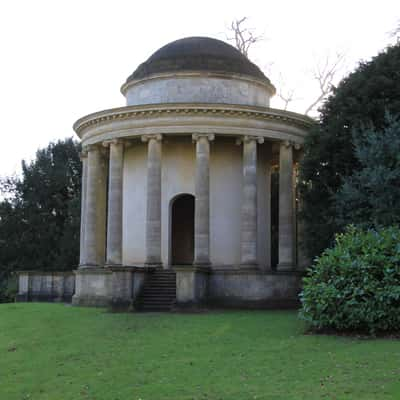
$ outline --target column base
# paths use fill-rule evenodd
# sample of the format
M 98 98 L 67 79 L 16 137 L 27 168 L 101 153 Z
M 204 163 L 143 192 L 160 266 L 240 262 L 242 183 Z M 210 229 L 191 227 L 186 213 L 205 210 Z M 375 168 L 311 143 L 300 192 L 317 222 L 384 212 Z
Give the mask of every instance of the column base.
M 112 296 L 112 272 L 108 269 L 85 265 L 86 266 L 80 266 L 78 270 L 75 271 L 75 293 L 72 299 L 72 305 L 101 307 L 106 306 L 111 302 Z
M 101 268 L 101 266 L 97 264 L 85 263 L 83 264 L 79 264 L 78 269 L 82 269 L 97 268 Z
M 152 263 L 154 262 L 145 262 L 144 265 L 144 267 L 153 268 L 162 268 L 163 266 L 163 264 L 161 262 L 157 263 L 159 262 Z
M 241 265 L 240 263 L 239 269 L 244 270 L 259 270 L 259 267 L 257 263 L 242 263 Z
M 206 301 L 208 289 L 208 276 L 210 272 L 209 268 L 205 266 L 184 266 L 180 267 L 173 267 L 176 274 L 176 309 L 184 308 L 193 309 Z
M 277 266 L 277 271 L 292 271 L 296 270 L 296 266 L 291 263 L 282 262 L 284 263 L 279 263 Z
M 192 265 L 192 267 L 197 268 L 195 267 L 204 268 L 208 268 L 212 265 L 211 264 L 210 262 L 200 262 L 202 261 L 198 262 L 194 261 Z
M 119 263 L 105 262 L 107 263 L 103 266 L 106 268 L 117 268 L 117 269 L 122 267 L 122 265 L 123 264 Z

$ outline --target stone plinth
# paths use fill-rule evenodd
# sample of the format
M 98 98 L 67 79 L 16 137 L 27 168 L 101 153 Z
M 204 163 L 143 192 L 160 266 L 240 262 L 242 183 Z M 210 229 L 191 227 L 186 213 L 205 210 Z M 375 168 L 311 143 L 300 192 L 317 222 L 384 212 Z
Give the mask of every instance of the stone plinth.
M 184 266 L 180 267 L 175 267 L 174 270 L 176 273 L 176 308 L 196 308 L 206 302 L 208 293 L 208 278 L 210 269 L 206 267 L 194 266 Z
M 208 294 L 207 305 L 212 307 L 237 308 L 287 309 L 298 308 L 300 304 L 298 296 L 301 288 L 302 273 L 290 271 L 280 272 L 253 270 L 227 269 L 214 270 L 209 277 Z
M 109 307 L 115 310 L 128 310 L 132 309 L 133 304 L 142 289 L 146 275 L 152 268 L 140 267 L 121 266 L 119 267 L 97 268 L 80 269 L 75 271 L 76 287 L 76 292 L 72 299 L 72 304 L 82 306 Z

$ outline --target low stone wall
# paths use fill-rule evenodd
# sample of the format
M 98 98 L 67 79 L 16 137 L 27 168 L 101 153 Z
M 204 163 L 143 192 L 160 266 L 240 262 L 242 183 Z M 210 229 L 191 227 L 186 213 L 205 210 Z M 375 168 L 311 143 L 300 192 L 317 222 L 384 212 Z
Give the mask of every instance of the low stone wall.
M 18 293 L 16 297 L 16 301 L 43 301 L 66 302 L 70 302 L 75 291 L 75 277 L 73 271 L 63 272 L 35 271 L 18 271 Z
M 304 271 L 290 271 L 280 272 L 243 269 L 239 267 L 225 268 L 215 268 L 181 267 L 174 269 L 177 276 L 177 287 L 176 308 L 204 307 L 239 308 L 286 309 L 298 308 L 300 304 L 299 299 L 299 293 L 301 289 L 301 282 Z
M 301 283 L 304 271 L 287 271 L 283 272 L 252 270 L 229 269 L 227 270 L 221 269 L 215 270 L 209 275 L 207 303 L 212 306 L 239 308 L 289 309 L 290 308 L 298 308 L 300 304 L 299 299 L 299 295 L 301 288 Z

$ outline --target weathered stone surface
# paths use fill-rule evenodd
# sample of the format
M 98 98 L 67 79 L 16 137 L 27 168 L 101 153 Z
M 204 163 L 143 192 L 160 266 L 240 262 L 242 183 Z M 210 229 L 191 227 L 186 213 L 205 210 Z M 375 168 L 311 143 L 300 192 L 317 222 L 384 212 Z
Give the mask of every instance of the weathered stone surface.
M 262 308 L 294 308 L 299 306 L 299 300 L 298 295 L 300 291 L 302 275 L 298 273 L 289 272 L 285 273 L 239 270 L 227 270 L 213 271 L 209 278 L 208 297 L 207 304 L 210 306 L 237 307 Z
M 189 307 L 198 306 L 206 302 L 208 293 L 208 277 L 210 270 L 205 267 L 193 267 L 188 266 L 184 267 L 175 267 L 174 270 L 176 274 L 176 308 L 182 307 L 184 308 Z
M 52 301 L 59 302 L 63 301 L 70 302 L 75 289 L 75 281 L 73 272 L 22 271 L 18 273 L 18 293 L 16 297 L 16 301 Z
M 124 145 L 122 141 L 118 140 L 113 140 L 103 144 L 109 146 L 109 178 L 108 191 L 107 242 L 107 246 L 106 265 L 122 265 L 122 217 L 123 187 L 123 161 Z
M 295 268 L 294 225 L 294 204 L 293 181 L 293 147 L 291 143 L 286 141 L 281 143 L 280 148 L 280 154 L 279 158 L 280 162 L 279 177 L 279 261 L 278 270 L 291 270 Z
M 92 267 L 96 267 L 104 265 L 105 257 L 106 221 L 106 163 L 101 154 L 99 146 L 92 145 L 88 147 L 86 200 L 86 204 L 83 211 L 85 212 L 84 221 L 85 230 L 84 237 L 84 244 L 85 248 L 84 255 L 85 259 L 82 268 Z
M 147 197 L 146 220 L 146 265 L 161 265 L 161 184 L 162 154 L 161 135 L 147 135 L 142 137 L 142 140 L 148 142 L 147 173 Z
M 196 164 L 195 187 L 195 219 L 194 223 L 195 227 L 195 235 L 194 240 L 195 244 L 194 253 L 194 265 L 210 265 L 210 191 L 209 172 L 210 150 L 210 145 L 209 141 L 214 139 L 214 135 L 198 135 L 194 134 L 192 137 L 196 144 Z
M 80 119 L 74 126 L 89 156 L 83 159 L 83 188 L 81 238 L 81 268 L 76 274 L 76 291 L 73 304 L 98 305 L 111 305 L 115 308 L 129 308 L 142 288 L 150 267 L 174 268 L 177 263 L 194 264 L 177 269 L 177 305 L 212 304 L 265 307 L 296 304 L 301 277 L 292 271 L 301 255 L 296 253 L 296 239 L 295 200 L 293 182 L 293 146 L 303 143 L 312 122 L 309 118 L 290 112 L 268 108 L 270 98 L 276 90 L 260 70 L 227 44 L 210 39 L 191 38 L 169 44 L 140 66 L 122 88 L 128 106 L 98 112 Z M 278 164 L 280 169 L 279 218 L 279 250 L 278 274 L 271 272 L 271 172 Z M 49 293 L 51 284 L 45 279 L 39 283 L 32 279 L 32 288 L 39 293 Z M 109 160 L 108 204 L 106 208 L 106 164 Z M 60 291 L 62 281 L 55 279 L 51 290 Z M 176 249 L 185 249 L 185 257 L 175 257 Z M 110 148 L 108 155 L 104 156 L 102 142 Z M 106 209 L 108 214 L 107 241 L 105 233 Z M 120 141 L 129 142 L 130 147 L 124 150 Z M 193 200 L 179 203 L 177 198 Z M 208 271 L 199 266 L 210 266 Z M 242 147 L 234 145 L 238 140 Z M 212 145 L 208 142 L 216 137 Z
M 96 268 L 80 269 L 75 271 L 76 283 L 76 292 L 72 299 L 72 305 L 79 305 L 101 307 L 109 307 L 115 310 L 131 310 L 133 303 L 142 289 L 145 278 L 151 269 L 140 267 L 110 267 L 106 268 Z

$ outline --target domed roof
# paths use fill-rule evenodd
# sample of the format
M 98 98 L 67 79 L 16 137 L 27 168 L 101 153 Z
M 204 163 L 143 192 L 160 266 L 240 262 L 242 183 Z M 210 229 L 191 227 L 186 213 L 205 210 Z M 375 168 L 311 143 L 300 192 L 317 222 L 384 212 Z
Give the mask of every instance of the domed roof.
M 189 37 L 174 41 L 164 46 L 155 52 L 148 60 L 143 63 L 128 77 L 127 82 L 145 78 L 151 75 L 168 72 L 201 71 L 240 74 L 247 75 L 270 83 L 269 79 L 265 76 L 263 72 L 237 49 L 231 45 L 216 39 L 205 37 Z

